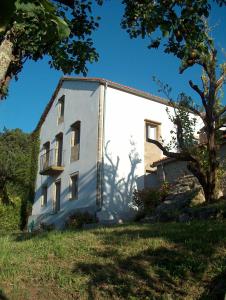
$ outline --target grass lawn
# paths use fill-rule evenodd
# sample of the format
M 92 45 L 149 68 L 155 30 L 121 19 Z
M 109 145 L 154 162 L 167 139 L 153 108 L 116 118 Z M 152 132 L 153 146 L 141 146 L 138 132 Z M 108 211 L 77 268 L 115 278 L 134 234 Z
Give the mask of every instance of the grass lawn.
M 20 300 L 85 299 L 190 299 L 223 299 L 226 291 L 226 221 L 205 221 L 188 224 L 171 223 L 159 224 L 133 224 L 117 226 L 109 228 L 100 228 L 89 230 L 44 233 L 34 236 L 23 234 L 1 234 L 0 241 L 0 299 Z

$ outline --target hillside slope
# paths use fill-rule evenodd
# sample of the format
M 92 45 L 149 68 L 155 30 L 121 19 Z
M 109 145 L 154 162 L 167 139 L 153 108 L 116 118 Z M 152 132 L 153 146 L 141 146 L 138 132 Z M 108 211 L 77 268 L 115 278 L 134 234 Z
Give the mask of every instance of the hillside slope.
M 0 299 L 30 299 L 34 300 L 55 299 L 181 299 L 222 299 L 226 291 L 226 221 L 205 221 L 186 224 L 173 223 L 163 224 L 145 224 L 141 225 L 135 224 L 125 225 L 108 228 L 100 228 L 89 230 L 57 232 L 47 232 L 34 236 L 23 234 L 0 235 Z

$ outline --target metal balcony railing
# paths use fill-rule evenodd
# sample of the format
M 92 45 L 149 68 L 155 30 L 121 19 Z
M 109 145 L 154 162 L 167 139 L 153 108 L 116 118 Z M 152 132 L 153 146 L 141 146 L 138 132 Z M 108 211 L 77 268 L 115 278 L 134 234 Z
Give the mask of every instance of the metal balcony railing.
M 52 149 L 41 155 L 40 160 L 40 173 L 44 173 L 43 174 L 49 170 L 50 171 L 62 171 L 64 166 L 64 151 L 62 151 L 59 149 Z

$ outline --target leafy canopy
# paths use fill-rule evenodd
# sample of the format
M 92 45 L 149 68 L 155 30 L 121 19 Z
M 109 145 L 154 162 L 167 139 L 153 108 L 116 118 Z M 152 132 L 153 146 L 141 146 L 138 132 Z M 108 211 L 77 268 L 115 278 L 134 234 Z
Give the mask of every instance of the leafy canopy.
M 162 41 L 166 53 L 172 53 L 182 60 L 181 72 L 187 67 L 191 66 L 197 62 L 204 54 L 208 52 L 209 45 L 205 41 L 212 42 L 206 31 L 206 19 L 209 15 L 211 10 L 211 6 L 214 2 L 221 6 L 226 5 L 226 0 L 216 0 L 212 1 L 202 0 L 155 0 L 151 1 L 147 0 L 142 1 L 138 0 L 123 0 L 125 7 L 125 11 L 122 22 L 122 27 L 127 30 L 131 38 L 144 37 L 150 38 L 149 48 L 158 48 Z
M 6 39 L 11 41 L 13 45 L 13 58 L 7 71 L 7 75 L 11 78 L 18 75 L 27 59 L 31 59 L 35 61 L 42 59 L 44 55 L 48 55 L 50 66 L 69 74 L 73 72 L 79 73 L 82 72 L 85 76 L 87 72 L 86 63 L 97 61 L 98 55 L 93 45 L 93 42 L 90 36 L 98 26 L 98 18 L 94 18 L 92 14 L 92 1 L 83 0 L 4 0 L 0 5 L 0 44 Z M 96 0 L 97 4 L 101 4 L 101 0 Z

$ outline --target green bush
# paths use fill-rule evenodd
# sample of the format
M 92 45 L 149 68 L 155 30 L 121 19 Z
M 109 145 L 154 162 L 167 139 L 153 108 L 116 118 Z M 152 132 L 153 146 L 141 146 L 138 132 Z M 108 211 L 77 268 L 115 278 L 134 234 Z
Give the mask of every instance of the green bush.
M 164 201 L 169 192 L 171 186 L 168 182 L 164 182 L 159 189 L 152 188 L 148 188 L 141 190 L 135 190 L 133 194 L 133 201 L 134 205 L 138 207 L 138 213 L 136 217 L 136 221 L 143 217 L 152 213 L 155 208 L 163 201 Z
M 4 231 L 2 232 L 9 231 L 17 230 L 19 229 L 20 219 L 21 199 L 18 197 L 13 198 L 15 199 L 11 199 L 12 203 L 8 205 L 2 204 L 0 200 L 0 231 Z
M 134 203 L 139 209 L 139 211 L 142 211 L 146 213 L 144 214 L 151 212 L 160 202 L 160 191 L 156 189 L 150 188 L 149 189 L 137 190 L 134 191 L 133 195 L 133 199 Z
M 77 212 L 75 213 L 69 217 L 70 218 L 66 221 L 65 228 L 68 229 L 75 229 L 82 228 L 84 224 L 98 223 L 97 222 L 97 220 L 95 216 L 87 212 Z

